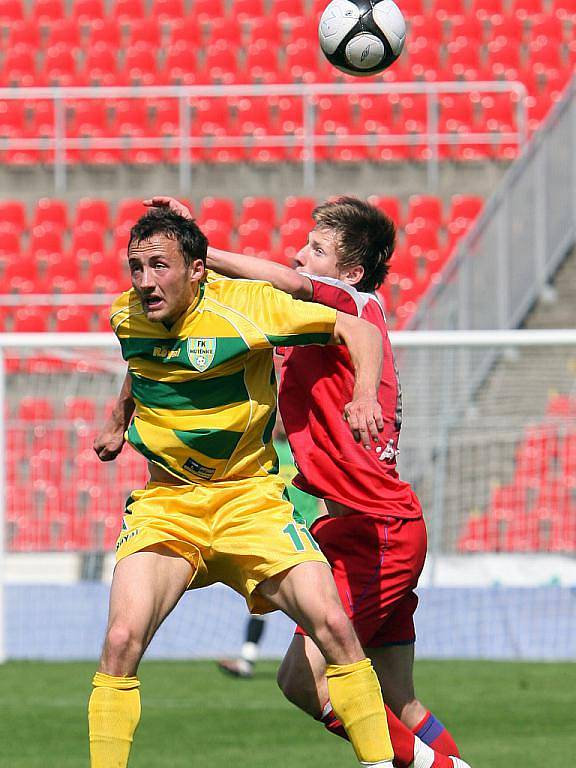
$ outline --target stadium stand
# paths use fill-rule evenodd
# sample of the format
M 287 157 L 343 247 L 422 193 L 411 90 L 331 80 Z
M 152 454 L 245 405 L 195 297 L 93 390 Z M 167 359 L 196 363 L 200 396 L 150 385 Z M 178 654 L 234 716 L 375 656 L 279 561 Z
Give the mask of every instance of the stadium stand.
M 15 0 L 4 0 L 0 8 L 1 47 L 0 84 L 5 86 L 62 85 L 127 85 L 304 82 L 347 82 L 347 77 L 328 64 L 312 41 L 316 25 L 304 16 L 305 6 L 274 3 L 274 19 L 260 2 L 241 0 L 221 5 L 195 3 L 192 17 L 181 0 L 159 0 L 153 3 L 119 1 L 108 7 L 100 0 L 86 0 L 72 4 L 70 16 L 62 0 L 38 0 L 28 6 Z M 409 25 L 407 52 L 383 77 L 385 82 L 519 80 L 528 92 L 529 132 L 533 132 L 561 92 L 574 66 L 574 18 L 570 3 L 560 0 L 550 5 L 542 0 L 521 0 L 504 4 L 496 0 L 476 0 L 468 5 L 447 0 L 426 4 L 419 1 L 401 4 Z M 445 157 L 458 162 L 489 158 L 508 161 L 517 154 L 517 144 L 498 146 L 497 134 L 515 128 L 515 106 L 508 93 L 493 102 L 472 90 L 450 103 L 442 102 L 440 129 L 453 138 L 442 148 Z M 353 97 L 343 97 L 332 120 L 324 119 L 329 109 L 321 100 L 316 106 L 316 128 L 327 133 L 354 134 L 360 128 L 383 136 L 393 128 L 405 133 L 426 132 L 427 110 L 404 102 L 388 119 L 386 110 L 368 123 L 365 105 Z M 129 123 L 111 114 L 102 103 L 84 118 L 73 110 L 66 117 L 66 134 L 72 137 L 149 137 L 170 135 L 151 99 Z M 263 139 L 273 131 L 274 98 L 270 96 L 257 123 L 259 139 L 254 148 L 226 148 L 215 153 L 217 160 L 271 163 L 299 159 L 299 153 L 268 145 Z M 68 151 L 67 162 L 96 163 L 176 163 L 179 153 L 159 148 L 119 150 L 108 148 Z M 206 119 L 211 109 L 197 105 L 193 111 L 193 129 L 198 136 L 246 136 L 251 128 L 237 113 L 237 104 L 214 107 L 225 112 L 216 123 Z M 319 152 L 319 160 L 427 160 L 427 152 L 398 146 L 384 147 L 372 152 L 343 143 L 342 151 Z M 15 140 L 38 136 L 39 121 L 35 110 L 0 103 L 0 125 L 3 134 Z M 3 162 L 15 164 L 51 162 L 53 154 L 30 149 L 8 149 L 3 152 Z M 478 144 L 473 134 L 494 134 L 494 144 Z M 44 135 L 50 135 L 49 120 L 43 119 Z M 313 4 L 314 14 L 320 14 L 324 2 Z M 202 159 L 213 159 L 214 153 L 204 153 Z

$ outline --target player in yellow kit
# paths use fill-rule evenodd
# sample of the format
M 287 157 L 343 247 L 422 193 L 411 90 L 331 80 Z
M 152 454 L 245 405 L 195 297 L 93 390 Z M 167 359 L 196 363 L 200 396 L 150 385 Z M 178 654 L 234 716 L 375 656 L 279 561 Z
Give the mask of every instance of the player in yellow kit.
M 89 706 L 91 768 L 125 768 L 140 715 L 138 665 L 147 645 L 186 589 L 222 581 L 244 595 L 252 612 L 281 609 L 312 636 L 327 660 L 330 698 L 363 765 L 391 768 L 393 755 L 379 684 L 343 609 L 328 566 L 302 521 L 296 520 L 280 479 L 271 439 L 277 397 L 271 351 L 277 345 L 346 343 L 356 372 L 353 398 L 343 413 L 357 439 L 369 450 L 383 424 L 376 396 L 382 360 L 380 338 L 366 322 L 326 307 L 298 301 L 262 282 L 236 281 L 205 273 L 207 241 L 194 222 L 162 209 L 142 217 L 131 232 L 128 257 L 133 287 L 113 304 L 111 321 L 129 368 L 116 408 L 94 446 L 102 460 L 114 459 L 125 439 L 150 462 L 150 483 L 129 497 L 117 546 L 117 562 L 111 588 L 109 618 L 101 660 Z

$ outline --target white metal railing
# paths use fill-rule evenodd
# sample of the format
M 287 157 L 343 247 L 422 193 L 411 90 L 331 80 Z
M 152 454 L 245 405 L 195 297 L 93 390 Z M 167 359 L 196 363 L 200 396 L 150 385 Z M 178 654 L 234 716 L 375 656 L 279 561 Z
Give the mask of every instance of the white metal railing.
M 197 148 L 256 147 L 273 148 L 299 148 L 304 150 L 302 160 L 305 190 L 313 191 L 315 182 L 315 149 L 328 146 L 426 146 L 431 151 L 427 163 L 429 188 L 436 188 L 438 181 L 439 146 L 466 143 L 486 145 L 502 142 L 524 145 L 527 139 L 526 89 L 521 82 L 486 81 L 464 82 L 323 84 L 107 87 L 0 88 L 0 100 L 52 100 L 54 104 L 54 135 L 49 137 L 19 138 L 0 138 L 0 151 L 9 149 L 53 151 L 54 186 L 57 193 L 65 191 L 67 183 L 66 151 L 71 150 L 94 149 L 179 149 L 179 190 L 183 195 L 191 191 L 193 173 L 190 150 Z M 426 130 L 420 133 L 347 133 L 342 135 L 315 132 L 315 100 L 320 96 L 354 95 L 388 95 L 392 94 L 418 94 L 426 96 Z M 150 99 L 173 98 L 179 101 L 178 135 L 172 136 L 133 136 L 87 137 L 69 136 L 67 130 L 67 100 L 82 99 Z M 270 97 L 290 96 L 301 97 L 303 104 L 303 125 L 293 135 L 245 135 L 207 136 L 195 135 L 192 130 L 192 112 L 195 100 L 206 98 L 217 99 L 236 97 Z M 503 133 L 439 131 L 439 97 L 452 93 L 509 93 L 515 104 L 517 130 Z

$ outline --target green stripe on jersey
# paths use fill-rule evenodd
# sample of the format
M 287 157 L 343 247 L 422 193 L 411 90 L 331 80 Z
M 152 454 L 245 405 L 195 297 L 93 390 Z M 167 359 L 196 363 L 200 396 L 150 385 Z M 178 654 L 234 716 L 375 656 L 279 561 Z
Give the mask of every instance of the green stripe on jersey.
M 127 432 L 128 442 L 143 456 L 150 461 L 164 467 L 173 474 L 186 480 L 186 476 L 175 471 L 166 460 L 152 451 L 143 441 L 138 431 L 134 422 L 132 422 L 129 427 Z
M 149 379 L 132 373 L 132 396 L 147 407 L 177 410 L 205 410 L 248 401 L 249 397 L 244 380 L 244 371 L 240 370 L 234 374 L 206 379 L 197 379 L 192 381 L 176 382 L 166 382 Z
M 267 335 L 268 341 L 274 346 L 292 346 L 316 344 L 321 344 L 325 345 L 331 340 L 331 334 L 327 333 L 319 332 L 317 333 L 296 334 L 286 335 Z
M 190 362 L 188 351 L 188 339 L 169 338 L 165 339 L 159 338 L 120 338 L 122 353 L 125 360 L 135 357 L 139 357 L 157 362 L 172 364 L 177 362 L 188 367 L 194 367 Z M 214 368 L 250 350 L 242 339 L 233 337 L 231 338 L 215 338 L 216 346 L 214 357 L 209 367 Z
M 234 431 L 213 429 L 211 430 L 204 430 L 200 429 L 187 431 L 173 430 L 175 435 L 186 445 L 190 448 L 207 457 L 214 459 L 229 459 L 233 453 L 244 433 Z

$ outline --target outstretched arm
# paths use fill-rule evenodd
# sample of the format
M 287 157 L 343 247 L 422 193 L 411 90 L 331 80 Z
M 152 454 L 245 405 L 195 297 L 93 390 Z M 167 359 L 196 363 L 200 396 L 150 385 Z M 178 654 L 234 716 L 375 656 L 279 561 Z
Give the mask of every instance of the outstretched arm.
M 379 433 L 384 427 L 381 408 L 378 402 L 378 392 L 381 375 L 383 358 L 381 334 L 374 325 L 354 316 L 338 311 L 333 334 L 333 341 L 338 344 L 344 344 L 347 348 L 351 358 L 355 373 L 355 383 L 352 401 L 345 405 L 343 417 L 347 421 L 355 440 L 362 443 L 366 449 L 370 451 L 371 441 L 379 442 Z
M 209 247 L 207 261 L 208 268 L 228 277 L 263 280 L 271 283 L 274 287 L 287 293 L 298 299 L 311 300 L 313 295 L 313 286 L 309 278 L 284 265 L 256 257 L 238 254 Z M 186 206 L 172 197 L 157 196 L 143 202 L 150 207 L 166 207 L 187 218 L 192 218 L 191 213 Z
M 93 447 L 101 461 L 112 461 L 118 456 L 122 449 L 125 441 L 124 434 L 130 423 L 134 409 L 134 401 L 132 397 L 131 375 L 127 372 L 120 392 L 111 414 L 99 435 L 95 438 Z

